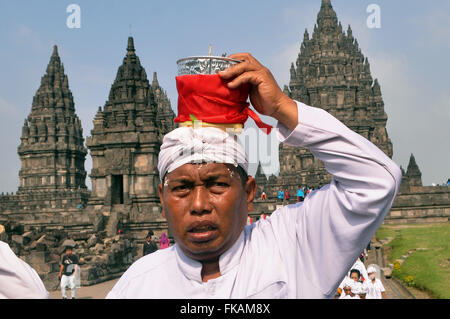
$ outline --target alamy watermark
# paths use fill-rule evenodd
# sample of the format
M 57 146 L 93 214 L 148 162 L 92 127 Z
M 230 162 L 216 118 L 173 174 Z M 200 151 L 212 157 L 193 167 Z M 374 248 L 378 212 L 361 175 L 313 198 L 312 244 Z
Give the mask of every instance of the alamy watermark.
M 71 4 L 67 6 L 66 11 L 66 12 L 71 14 L 67 17 L 66 23 L 67 27 L 71 29 L 77 29 L 81 28 L 81 7 L 77 4 Z
M 366 12 L 370 14 L 366 21 L 367 26 L 370 30 L 375 28 L 377 29 L 381 28 L 381 9 L 379 5 L 377 4 L 371 4 L 367 7 Z

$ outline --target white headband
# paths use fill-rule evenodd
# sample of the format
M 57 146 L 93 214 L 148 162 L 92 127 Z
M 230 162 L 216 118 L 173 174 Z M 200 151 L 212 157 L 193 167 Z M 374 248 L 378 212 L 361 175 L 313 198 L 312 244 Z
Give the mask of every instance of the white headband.
M 170 132 L 164 136 L 159 155 L 158 162 L 158 167 L 161 183 L 166 174 L 171 172 L 181 166 L 188 163 L 211 163 L 209 162 L 232 164 L 236 166 L 241 166 L 248 174 L 248 161 L 244 149 L 237 139 L 236 135 L 228 133 L 218 128 L 212 127 L 193 128 L 189 127 L 180 127 Z

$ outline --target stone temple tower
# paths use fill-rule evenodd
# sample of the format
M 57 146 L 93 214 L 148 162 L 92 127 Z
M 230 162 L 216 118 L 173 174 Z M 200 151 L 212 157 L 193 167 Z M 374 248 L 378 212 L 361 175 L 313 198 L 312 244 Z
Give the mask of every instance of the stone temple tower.
M 411 154 L 409 163 L 408 165 L 406 174 L 404 174 L 405 181 L 407 181 L 410 187 L 411 186 L 423 186 L 422 183 L 422 174 L 416 162 L 415 158 L 413 154 Z
M 156 120 L 157 126 L 159 130 L 161 137 L 163 136 L 177 127 L 176 123 L 174 123 L 175 115 L 171 107 L 171 104 L 166 92 L 160 85 L 157 78 L 157 74 L 155 71 L 153 74 L 153 80 L 151 86 L 157 107 Z
M 387 116 L 384 110 L 384 105 L 378 80 L 372 78 L 368 59 L 362 54 L 357 41 L 353 36 L 350 26 L 345 34 L 329 0 L 322 0 L 321 7 L 317 17 L 317 23 L 311 36 L 305 31 L 299 54 L 296 63 L 291 65 L 289 86 L 285 87 L 284 92 L 294 99 L 315 107 L 323 108 L 341 121 L 351 129 L 360 134 L 375 144 L 391 158 L 394 149 L 386 131 Z M 283 180 L 280 184 L 289 186 L 290 191 L 296 191 L 296 187 L 306 185 L 315 187 L 328 183 L 332 177 L 326 172 L 322 162 L 314 158 L 312 154 L 305 149 L 298 149 L 280 144 L 280 174 L 278 180 Z
M 159 202 L 157 187 L 159 180 L 157 168 L 157 162 L 161 139 L 161 134 L 156 119 L 158 109 L 153 90 L 147 78 L 147 74 L 135 52 L 133 37 L 129 37 L 126 55 L 123 60 L 123 64 L 119 67 L 116 78 L 111 87 L 109 97 L 103 108 L 99 108 L 94 120 L 94 127 L 87 139 L 87 146 L 90 150 L 93 162 L 93 167 L 90 175 L 92 183 L 92 194 L 89 201 L 89 206 L 107 213 L 115 212 L 127 220 L 136 220 L 142 218 L 151 217 L 152 212 L 157 212 L 154 208 Z
M 88 194 L 85 183 L 86 175 L 84 164 L 87 151 L 85 147 L 81 122 L 76 114 L 72 94 L 69 88 L 68 78 L 64 71 L 64 67 L 58 54 L 57 46 L 55 46 L 45 73 L 41 80 L 41 84 L 33 99 L 31 111 L 24 124 L 22 130 L 21 143 L 18 147 L 18 151 L 22 164 L 19 174 L 20 184 L 17 194 L 21 197 L 22 202 L 25 206 L 27 202 L 33 195 L 41 208 L 44 205 L 55 207 L 65 204 L 76 206 L 68 199 L 76 193 L 81 196 L 76 200 L 77 204 L 86 202 Z M 51 202 L 45 202 L 44 197 L 54 198 Z

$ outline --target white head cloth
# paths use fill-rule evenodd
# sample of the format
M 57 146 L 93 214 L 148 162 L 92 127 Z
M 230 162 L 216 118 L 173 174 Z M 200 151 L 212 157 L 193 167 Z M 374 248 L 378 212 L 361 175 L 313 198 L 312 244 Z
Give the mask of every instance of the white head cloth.
M 372 266 L 371 266 L 369 267 L 368 267 L 367 271 L 368 275 L 370 273 L 376 273 L 376 269 Z
M 244 149 L 237 139 L 236 135 L 228 133 L 218 128 L 212 127 L 193 128 L 189 127 L 181 127 L 172 131 L 165 135 L 161 147 L 158 160 L 158 167 L 161 183 L 165 175 L 187 163 L 212 163 L 210 162 L 231 164 L 242 167 L 248 173 L 248 161 Z
M 361 294 L 363 289 L 363 285 L 359 282 L 354 282 L 350 284 L 351 290 L 352 293 L 357 294 Z

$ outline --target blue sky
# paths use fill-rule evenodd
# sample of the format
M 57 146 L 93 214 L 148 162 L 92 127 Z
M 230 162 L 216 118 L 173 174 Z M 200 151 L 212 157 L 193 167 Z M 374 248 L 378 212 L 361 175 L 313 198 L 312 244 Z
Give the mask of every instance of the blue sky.
M 0 159 L 0 192 L 12 192 L 18 190 L 20 162 L 17 152 L 23 122 L 31 110 L 31 103 L 51 55 L 53 45 L 57 43 L 75 102 L 76 111 L 82 122 L 85 136 L 90 135 L 93 118 L 99 106 L 103 106 L 109 94 L 109 90 L 124 56 L 130 29 L 135 41 L 136 51 L 151 80 L 152 72 L 157 71 L 160 84 L 167 92 L 175 110 L 177 97 L 174 78 L 176 74 L 176 60 L 182 57 L 208 53 L 209 44 L 213 44 L 213 54 L 249 51 L 271 70 L 281 87 L 289 82 L 289 67 L 296 59 L 306 27 L 311 35 L 320 7 L 320 0 L 288 1 L 249 0 L 245 1 L 167 1 L 151 0 L 108 1 L 18 0 L 12 1 L 0 0 L 0 144 L 2 152 Z M 387 129 L 394 146 L 394 161 L 406 168 L 410 154 L 414 153 L 425 184 L 442 183 L 450 176 L 450 82 L 448 77 L 450 72 L 450 0 L 421 1 L 415 0 L 379 0 L 365 1 L 331 0 L 344 29 L 350 24 L 364 55 L 368 57 L 373 77 L 379 79 L 388 118 Z M 77 3 L 81 9 L 81 29 L 69 29 L 66 24 L 68 4 Z M 368 4 L 380 5 L 381 13 L 381 29 L 369 29 L 366 24 Z M 89 155 L 85 164 L 88 174 L 92 166 Z

